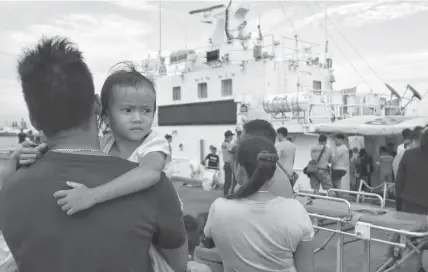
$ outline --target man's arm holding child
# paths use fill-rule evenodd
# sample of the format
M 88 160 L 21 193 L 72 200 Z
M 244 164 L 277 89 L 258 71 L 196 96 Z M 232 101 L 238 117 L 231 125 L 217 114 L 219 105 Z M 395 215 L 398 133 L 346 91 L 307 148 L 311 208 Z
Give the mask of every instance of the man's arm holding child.
M 175 272 L 182 272 L 186 271 L 188 256 L 188 248 L 187 235 L 183 219 L 183 214 L 178 196 L 171 182 L 165 177 L 161 184 L 155 186 L 162 186 L 162 190 L 161 194 L 158 198 L 158 204 L 156 233 L 153 239 L 153 243 L 160 253 Z

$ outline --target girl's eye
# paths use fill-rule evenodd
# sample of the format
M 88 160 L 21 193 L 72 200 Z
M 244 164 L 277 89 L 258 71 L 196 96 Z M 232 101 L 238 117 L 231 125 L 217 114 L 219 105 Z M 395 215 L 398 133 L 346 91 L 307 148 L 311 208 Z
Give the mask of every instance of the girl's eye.
M 150 113 L 152 111 L 149 109 L 145 109 L 144 112 L 146 113 Z
M 130 113 L 131 111 L 131 109 L 129 108 L 124 108 L 123 111 L 127 112 L 125 113 Z

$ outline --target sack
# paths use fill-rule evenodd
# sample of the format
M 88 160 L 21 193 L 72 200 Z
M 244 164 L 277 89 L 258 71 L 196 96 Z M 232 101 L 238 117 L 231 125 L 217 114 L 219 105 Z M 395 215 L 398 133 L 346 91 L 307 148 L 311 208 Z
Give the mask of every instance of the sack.
M 318 170 L 318 161 L 314 160 L 310 160 L 306 168 L 305 173 L 307 175 L 311 175 L 315 174 Z
M 165 260 L 159 253 L 156 249 L 153 244 L 151 244 L 149 250 L 149 254 L 151 258 L 152 262 L 153 271 L 158 272 L 175 272 L 169 265 Z
M 307 166 L 303 169 L 304 175 L 305 173 L 308 177 L 309 176 L 316 174 L 319 168 L 318 165 L 319 161 L 325 150 L 326 147 L 325 144 L 317 160 L 310 160 Z

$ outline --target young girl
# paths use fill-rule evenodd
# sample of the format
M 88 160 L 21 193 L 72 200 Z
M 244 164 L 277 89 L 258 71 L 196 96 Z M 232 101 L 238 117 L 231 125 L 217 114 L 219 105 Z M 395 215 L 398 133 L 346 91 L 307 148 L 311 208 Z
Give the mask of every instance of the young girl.
M 171 172 L 171 157 L 167 140 L 155 132 L 151 128 L 156 108 L 156 92 L 152 82 L 140 73 L 132 65 L 128 65 L 123 69 L 117 70 L 108 77 L 104 83 L 101 92 L 101 100 L 102 108 L 101 119 L 111 128 L 111 133 L 104 136 L 101 140 L 101 148 L 108 154 L 121 157 L 137 163 L 140 166 L 99 187 L 89 188 L 73 181 L 66 182 L 72 189 L 59 191 L 54 194 L 63 210 L 69 215 L 89 208 L 97 204 L 145 189 L 157 183 L 164 171 L 170 178 Z

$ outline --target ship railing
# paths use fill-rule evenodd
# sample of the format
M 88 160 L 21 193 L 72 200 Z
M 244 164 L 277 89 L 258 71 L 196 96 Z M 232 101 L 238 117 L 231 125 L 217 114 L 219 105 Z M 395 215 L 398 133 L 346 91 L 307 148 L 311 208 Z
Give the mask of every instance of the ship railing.
M 284 47 L 284 43 L 281 43 L 276 40 L 274 35 L 270 34 L 271 35 L 265 35 L 261 41 L 257 38 L 250 38 L 247 40 L 245 40 L 248 46 L 247 49 L 232 49 L 222 53 L 241 52 L 253 52 L 254 48 L 258 46 L 262 49 L 261 54 L 261 59 L 266 59 L 266 52 L 267 54 L 267 58 L 276 58 L 276 48 L 281 44 L 282 59 L 288 61 L 294 59 L 291 54 L 289 58 L 285 59 L 284 56 L 287 56 L 284 49 L 291 49 L 288 51 L 295 51 L 291 48 Z M 179 63 L 171 64 L 167 61 L 165 64 L 167 72 L 163 75 L 171 76 L 175 76 L 183 74 L 188 68 L 185 61 Z M 224 48 L 228 46 L 228 42 L 223 42 L 225 43 L 211 44 L 198 47 L 192 48 L 194 52 L 209 51 Z M 235 63 L 239 64 L 243 61 L 249 61 L 255 60 L 254 55 L 252 57 L 247 59 L 237 60 L 229 60 L 229 63 L 235 64 Z M 307 43 L 314 44 L 309 42 L 302 42 Z M 285 36 L 280 38 L 285 39 Z M 169 55 L 165 57 L 169 58 Z M 300 61 L 304 61 L 303 59 Z

